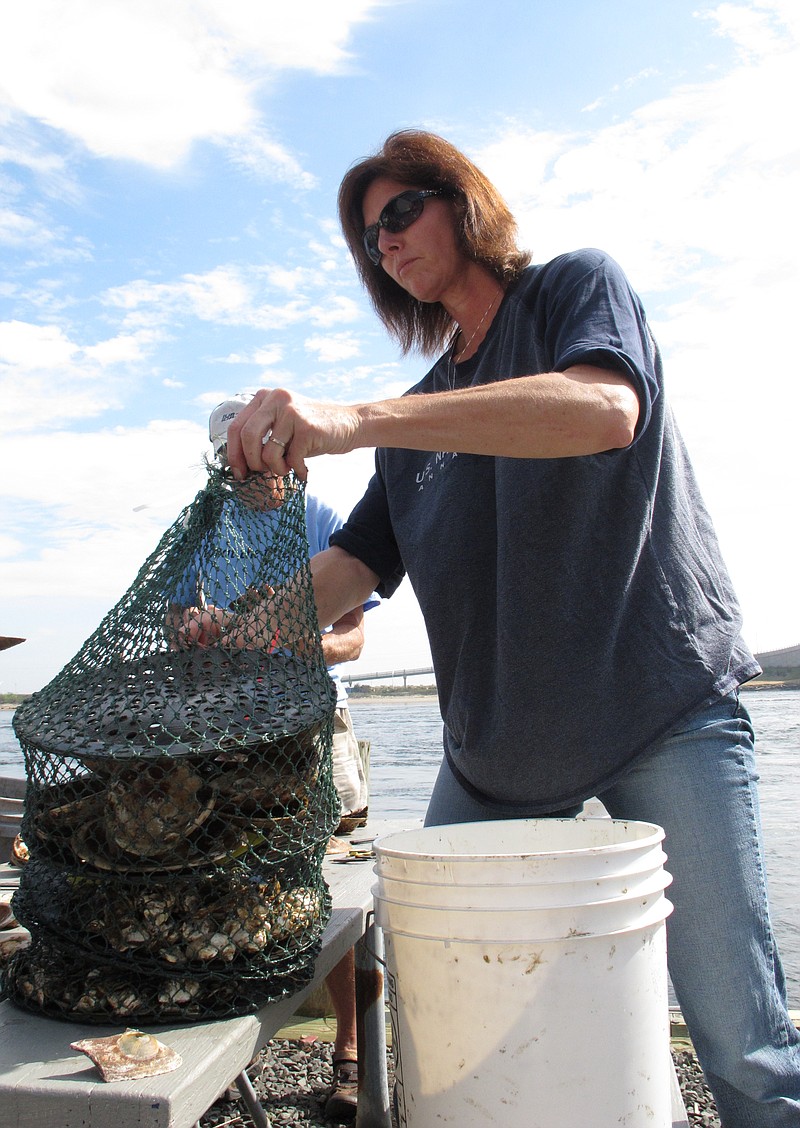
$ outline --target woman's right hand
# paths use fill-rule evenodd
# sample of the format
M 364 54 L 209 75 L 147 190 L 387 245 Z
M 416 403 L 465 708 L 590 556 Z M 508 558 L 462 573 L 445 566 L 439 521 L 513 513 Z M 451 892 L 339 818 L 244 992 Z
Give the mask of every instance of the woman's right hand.
M 361 421 L 359 407 L 311 401 L 283 389 L 263 389 L 255 394 L 252 400 L 230 424 L 227 437 L 228 461 L 236 479 L 243 480 L 249 472 L 268 472 L 282 476 L 292 471 L 304 482 L 307 477 L 306 458 L 324 454 L 345 454 L 360 445 Z

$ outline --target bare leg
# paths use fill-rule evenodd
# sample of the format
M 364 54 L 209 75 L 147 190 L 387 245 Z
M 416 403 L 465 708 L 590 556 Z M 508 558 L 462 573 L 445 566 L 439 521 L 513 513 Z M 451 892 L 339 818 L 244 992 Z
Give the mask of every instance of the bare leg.
M 334 1058 L 345 1058 L 356 1059 L 357 1049 L 354 951 L 351 949 L 332 970 L 326 979 L 326 984 L 330 994 L 336 1020 L 336 1035 L 334 1045 Z
M 333 1057 L 334 1071 L 334 1082 L 325 1107 L 325 1117 L 342 1122 L 355 1120 L 357 1108 L 358 1088 L 356 1006 L 354 953 L 352 948 L 334 968 L 326 979 L 336 1019 L 336 1032 Z

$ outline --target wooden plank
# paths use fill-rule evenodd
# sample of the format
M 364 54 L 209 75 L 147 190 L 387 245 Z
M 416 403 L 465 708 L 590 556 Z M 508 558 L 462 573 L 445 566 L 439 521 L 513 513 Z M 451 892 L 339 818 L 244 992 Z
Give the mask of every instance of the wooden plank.
M 0 777 L 0 795 L 20 799 L 24 799 L 27 788 L 27 781 L 24 776 L 4 775 Z

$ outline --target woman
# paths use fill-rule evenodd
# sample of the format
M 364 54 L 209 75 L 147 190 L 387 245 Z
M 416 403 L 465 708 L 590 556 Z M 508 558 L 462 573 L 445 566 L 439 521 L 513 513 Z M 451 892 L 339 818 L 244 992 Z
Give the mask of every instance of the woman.
M 514 220 L 493 186 L 463 154 L 439 137 L 414 130 L 392 134 L 378 154 L 352 167 L 343 180 L 338 201 L 344 234 L 379 317 L 404 348 L 442 354 L 422 381 L 403 398 L 350 406 L 311 403 L 282 390 L 261 391 L 229 430 L 229 456 L 234 472 L 306 473 L 306 457 L 376 446 L 376 472 L 363 499 L 312 566 L 320 622 L 329 623 L 377 589 L 389 596 L 408 573 L 426 620 L 444 723 L 444 759 L 430 801 L 427 824 L 574 813 L 595 794 L 614 818 L 651 821 L 665 827 L 674 910 L 667 927 L 672 983 L 726 1128 L 775 1128 L 800 1124 L 800 1038 L 787 1013 L 782 970 L 770 925 L 760 841 L 752 728 L 735 691 L 760 670 L 740 636 L 740 610 L 664 391 L 660 357 L 639 301 L 618 266 L 599 251 L 579 251 L 536 267 L 516 248 Z

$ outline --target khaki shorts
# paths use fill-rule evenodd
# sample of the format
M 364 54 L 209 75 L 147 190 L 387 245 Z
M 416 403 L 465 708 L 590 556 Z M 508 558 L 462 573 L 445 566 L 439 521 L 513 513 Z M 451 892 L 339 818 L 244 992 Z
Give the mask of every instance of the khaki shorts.
M 346 706 L 335 710 L 332 753 L 333 761 L 333 777 L 335 786 L 341 802 L 341 814 L 346 815 L 361 811 L 368 806 L 368 787 L 349 710 Z

